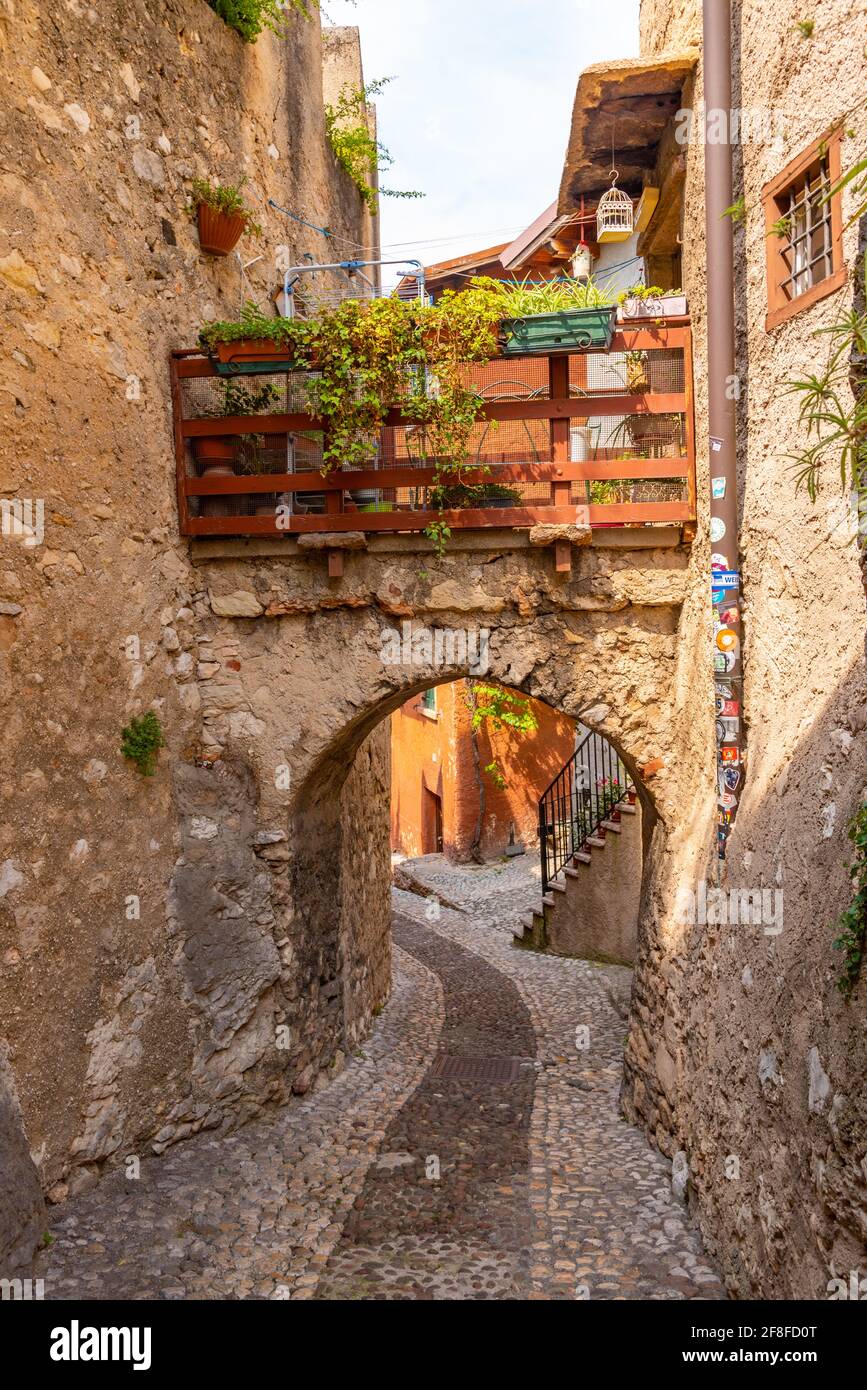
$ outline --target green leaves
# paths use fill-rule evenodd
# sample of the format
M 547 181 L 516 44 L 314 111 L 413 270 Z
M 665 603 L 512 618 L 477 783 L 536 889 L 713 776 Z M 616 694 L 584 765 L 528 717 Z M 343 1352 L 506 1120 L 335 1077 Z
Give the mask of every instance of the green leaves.
M 471 713 L 471 729 L 474 734 L 482 727 L 489 725 L 495 730 L 509 729 L 520 734 L 533 733 L 538 727 L 538 722 L 527 699 L 517 695 L 499 686 L 472 681 L 468 683 L 467 706 Z M 498 789 L 503 790 L 508 784 L 495 757 L 483 770 Z
M 855 894 L 852 902 L 836 923 L 839 933 L 832 946 L 844 954 L 842 972 L 837 981 L 837 987 L 848 1002 L 860 976 L 867 935 L 867 802 L 863 802 L 849 824 L 848 836 L 856 851 L 854 862 L 849 867 Z
M 529 277 L 522 281 L 503 282 L 487 277 L 473 277 L 470 281 L 470 289 L 458 293 L 465 295 L 477 292 L 481 302 L 499 302 L 501 318 L 515 318 L 575 309 L 605 307 L 612 303 L 612 297 L 596 285 L 591 278 L 585 281 L 566 279 L 540 283 L 533 282 Z
M 286 33 L 288 12 L 294 11 L 306 18 L 310 18 L 310 7 L 317 4 L 316 0 L 249 0 L 206 0 L 211 8 L 226 24 L 237 32 L 244 42 L 253 43 L 266 28 L 281 37 Z
M 374 80 L 359 89 L 346 84 L 341 90 L 337 103 L 325 105 L 326 134 L 337 161 L 354 183 L 372 216 L 378 211 L 378 194 L 375 184 L 377 172 L 388 168 L 393 162 L 390 151 L 372 135 L 368 106 L 371 98 L 379 94 L 392 78 Z M 425 194 L 414 190 L 395 190 L 382 188 L 378 191 L 387 196 L 402 198 L 420 198 Z
M 141 716 L 132 718 L 129 725 L 123 728 L 121 738 L 121 751 L 123 756 L 134 762 L 139 772 L 144 776 L 151 776 L 155 773 L 157 752 L 166 744 L 159 720 L 154 710 L 148 710 Z
M 214 183 L 209 179 L 194 179 L 192 183 L 192 195 L 195 205 L 203 204 L 227 216 L 243 216 L 246 224 L 245 230 L 257 237 L 262 236 L 262 228 L 254 219 L 251 210 L 246 207 L 241 191 L 246 181 L 245 175 L 237 184 L 225 184 Z
M 730 217 L 733 223 L 737 223 L 742 222 L 746 214 L 745 195 L 741 195 L 733 204 L 723 211 L 721 217 Z
M 862 492 L 867 485 L 867 373 L 856 364 L 867 355 L 867 314 L 853 307 L 844 311 L 830 327 L 816 330 L 815 335 L 827 334 L 832 341 L 824 368 L 800 379 L 786 382 L 786 394 L 800 394 L 799 422 L 806 430 L 808 443 L 796 453 L 787 455 L 795 472 L 796 489 L 804 485 L 812 502 L 816 500 L 822 470 L 829 458 L 836 458 L 842 488 L 850 487 Z M 867 295 L 867 259 L 866 255 L 862 267 Z

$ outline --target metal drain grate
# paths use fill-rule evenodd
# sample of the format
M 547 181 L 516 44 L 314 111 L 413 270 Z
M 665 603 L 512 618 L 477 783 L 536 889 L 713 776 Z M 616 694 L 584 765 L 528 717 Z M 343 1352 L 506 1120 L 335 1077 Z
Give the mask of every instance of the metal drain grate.
M 452 1080 L 467 1081 L 481 1081 L 493 1083 L 506 1083 L 516 1081 L 519 1075 L 519 1060 L 514 1058 L 478 1057 L 440 1055 L 435 1058 L 430 1070 L 431 1076 Z

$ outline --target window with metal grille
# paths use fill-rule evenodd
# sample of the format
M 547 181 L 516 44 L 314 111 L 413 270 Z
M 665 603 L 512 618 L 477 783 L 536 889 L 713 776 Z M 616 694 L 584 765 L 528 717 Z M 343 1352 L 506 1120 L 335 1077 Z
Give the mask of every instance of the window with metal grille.
M 422 708 L 430 713 L 436 711 L 436 691 L 434 687 L 423 692 L 422 697 Z
M 770 329 L 842 286 L 847 278 L 843 262 L 840 193 L 828 196 L 840 175 L 840 134 L 838 130 L 816 142 L 763 189 L 767 253 L 768 301 L 766 328 Z

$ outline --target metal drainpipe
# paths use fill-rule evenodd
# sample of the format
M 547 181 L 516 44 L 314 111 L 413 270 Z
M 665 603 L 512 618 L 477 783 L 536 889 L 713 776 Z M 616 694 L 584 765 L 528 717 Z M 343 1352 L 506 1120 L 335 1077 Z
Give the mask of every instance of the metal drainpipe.
M 733 225 L 731 217 L 723 214 L 733 204 L 731 143 L 727 137 L 720 143 L 708 143 L 706 125 L 704 142 L 706 219 L 708 403 L 709 424 L 711 583 L 714 618 L 713 656 L 716 717 L 718 806 L 717 844 L 719 860 L 725 859 L 726 844 L 742 790 L 744 771 L 742 711 L 742 664 L 737 487 Z M 731 0 L 703 0 L 703 63 L 706 122 L 714 111 L 725 113 L 725 133 L 731 132 Z M 713 129 L 717 142 L 719 125 Z

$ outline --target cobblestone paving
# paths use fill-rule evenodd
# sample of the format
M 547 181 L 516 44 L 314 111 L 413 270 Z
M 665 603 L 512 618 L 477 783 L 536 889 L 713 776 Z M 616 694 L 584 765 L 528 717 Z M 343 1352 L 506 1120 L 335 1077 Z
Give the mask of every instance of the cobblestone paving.
M 46 1298 L 535 1299 L 719 1299 L 726 1295 L 683 1208 L 671 1197 L 669 1164 L 619 1117 L 617 1105 L 630 971 L 514 950 L 511 929 L 539 896 L 538 869 L 530 856 L 483 868 L 451 865 L 434 855 L 408 866 L 417 879 L 465 909 L 455 912 L 410 892 L 396 892 L 395 992 L 370 1038 L 330 1085 L 227 1136 L 200 1135 L 157 1158 L 142 1159 L 140 1180 L 127 1180 L 119 1170 L 55 1211 L 53 1248 L 42 1257 Z M 439 1076 L 438 1056 L 515 1059 L 513 1081 L 455 1080 Z M 587 1028 L 587 1048 L 575 1047 L 579 1028 Z
M 392 1122 L 383 1147 L 394 1156 L 395 1166 L 373 1168 L 320 1283 L 319 1298 L 526 1298 L 530 1227 L 528 1134 L 533 1096 L 535 1041 L 530 1016 L 514 986 L 501 973 L 461 947 L 402 917 L 395 918 L 395 940 L 440 977 L 444 992 L 445 1015 L 439 1053 L 460 1059 L 515 1059 L 515 1079 L 505 1084 L 482 1079 L 443 1079 L 432 1068 Z
M 537 1039 L 538 1071 L 530 1133 L 531 1163 L 531 1203 L 534 1220 L 530 1299 L 600 1298 L 615 1299 L 720 1299 L 728 1296 L 683 1208 L 671 1195 L 669 1163 L 620 1117 L 618 1102 L 631 975 L 626 967 L 604 966 L 517 950 L 510 943 L 521 916 L 540 900 L 539 865 L 528 855 L 493 866 L 452 865 L 441 855 L 404 863 L 416 879 L 464 908 L 462 912 L 440 908 L 435 921 L 430 901 L 407 892 L 394 893 L 399 912 L 427 923 L 436 933 L 478 954 L 512 980 L 529 1009 Z
M 435 1053 L 442 1019 L 442 993 L 437 976 L 397 948 L 393 994 L 372 1035 L 332 1084 L 225 1137 L 198 1135 L 161 1156 L 142 1160 L 140 1179 L 132 1182 L 116 1171 L 90 1191 L 56 1208 L 52 1231 L 56 1241 L 45 1261 L 45 1298 L 140 1299 L 310 1298 L 371 1163 L 376 1162 L 389 1120 L 413 1092 Z

